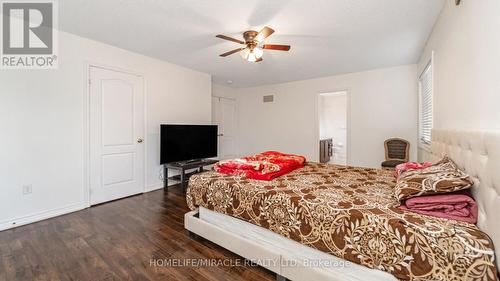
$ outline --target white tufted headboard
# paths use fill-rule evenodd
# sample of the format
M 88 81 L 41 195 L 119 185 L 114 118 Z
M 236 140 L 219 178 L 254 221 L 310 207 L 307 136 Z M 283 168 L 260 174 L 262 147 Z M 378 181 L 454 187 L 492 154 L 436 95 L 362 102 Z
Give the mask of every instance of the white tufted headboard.
M 434 162 L 438 160 L 445 154 L 447 155 L 462 169 L 474 179 L 475 184 L 472 190 L 474 196 L 478 204 L 479 212 L 478 227 L 490 236 L 493 241 L 495 247 L 496 261 L 498 268 L 500 268 L 500 161 L 500 131 L 467 131 L 445 130 L 433 130 L 432 134 L 431 153 L 424 156 L 424 160 Z

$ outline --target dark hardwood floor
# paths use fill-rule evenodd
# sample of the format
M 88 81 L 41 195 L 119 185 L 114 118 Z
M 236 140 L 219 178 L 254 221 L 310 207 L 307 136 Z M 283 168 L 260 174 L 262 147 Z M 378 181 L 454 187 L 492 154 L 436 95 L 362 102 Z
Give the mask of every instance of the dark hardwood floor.
M 202 238 L 191 238 L 185 231 L 183 225 L 183 216 L 188 210 L 183 192 L 179 186 L 173 186 L 166 192 L 160 190 L 100 205 L 74 213 L 5 231 L 0 232 L 0 280 L 161 280 L 275 280 L 275 275 L 260 266 L 236 265 L 242 258 Z M 223 266 L 182 266 L 186 259 L 196 261 L 210 259 Z

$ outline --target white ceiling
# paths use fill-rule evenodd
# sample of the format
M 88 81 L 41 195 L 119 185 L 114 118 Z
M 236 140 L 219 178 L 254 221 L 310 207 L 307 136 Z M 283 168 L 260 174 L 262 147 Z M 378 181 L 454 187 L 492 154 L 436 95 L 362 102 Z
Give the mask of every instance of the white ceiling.
M 245 0 L 65 0 L 59 2 L 59 25 L 62 30 L 211 74 L 215 83 L 225 84 L 229 80 L 233 81 L 232 86 L 243 87 L 279 83 L 417 62 L 421 51 L 443 6 L 442 0 Z M 266 25 L 277 31 L 265 42 L 277 44 L 291 44 L 291 52 L 265 51 L 262 63 L 247 63 L 237 54 L 223 59 L 217 55 L 236 48 L 237 44 L 214 37 L 219 33 L 240 38 L 243 31 L 251 29 L 257 30 Z

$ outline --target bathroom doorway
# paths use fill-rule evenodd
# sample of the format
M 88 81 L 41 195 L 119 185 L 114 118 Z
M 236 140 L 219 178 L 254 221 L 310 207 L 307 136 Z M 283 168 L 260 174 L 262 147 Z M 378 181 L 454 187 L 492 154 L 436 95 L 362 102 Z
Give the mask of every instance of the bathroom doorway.
M 348 126 L 349 122 L 348 117 L 348 110 L 349 99 L 347 91 L 335 91 L 337 92 L 323 93 L 319 95 L 318 105 L 319 121 L 319 137 L 320 141 L 319 146 L 320 162 L 325 163 L 341 165 L 347 165 L 348 161 L 348 140 L 349 130 Z

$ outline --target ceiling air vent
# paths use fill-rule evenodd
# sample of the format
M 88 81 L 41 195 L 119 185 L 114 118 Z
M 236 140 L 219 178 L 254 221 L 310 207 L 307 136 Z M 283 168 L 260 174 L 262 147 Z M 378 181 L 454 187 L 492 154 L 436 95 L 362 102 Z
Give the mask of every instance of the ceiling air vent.
M 267 95 L 263 96 L 263 102 L 266 103 L 274 102 L 274 95 Z

